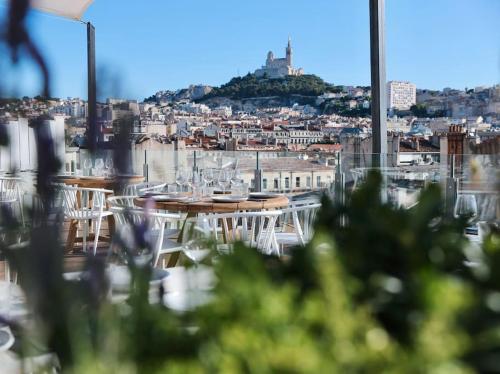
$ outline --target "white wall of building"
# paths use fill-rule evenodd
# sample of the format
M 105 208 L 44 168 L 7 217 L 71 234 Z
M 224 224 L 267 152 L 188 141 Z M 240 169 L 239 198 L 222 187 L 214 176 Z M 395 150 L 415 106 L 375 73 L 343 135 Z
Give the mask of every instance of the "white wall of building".
M 9 147 L 0 147 L 0 171 L 11 171 L 16 170 L 20 171 L 29 170 L 35 170 L 37 167 L 37 152 L 34 128 L 29 127 L 28 120 L 24 118 L 11 121 L 6 124 L 9 140 Z M 50 130 L 56 149 L 56 153 L 61 160 L 65 160 L 65 147 L 64 124 L 64 117 L 56 116 L 54 120 L 47 120 L 44 125 L 50 126 Z
M 389 81 L 387 84 L 387 104 L 389 109 L 408 110 L 411 106 L 416 104 L 416 85 L 412 83 L 408 82 L 394 81 Z

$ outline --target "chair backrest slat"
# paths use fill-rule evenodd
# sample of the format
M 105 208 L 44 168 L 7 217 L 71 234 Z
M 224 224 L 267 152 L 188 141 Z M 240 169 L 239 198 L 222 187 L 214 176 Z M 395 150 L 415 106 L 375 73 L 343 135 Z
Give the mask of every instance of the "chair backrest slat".
M 0 202 L 17 201 L 19 198 L 20 200 L 21 186 L 22 183 L 20 178 L 0 177 Z
M 146 223 L 146 235 L 150 235 L 153 231 L 157 233 L 155 236 L 155 242 L 151 243 L 154 254 L 154 265 L 158 265 L 159 258 L 162 248 L 165 229 L 170 225 L 178 222 L 181 218 L 180 214 L 152 212 L 140 209 L 125 207 L 114 206 L 109 209 L 114 215 L 117 226 L 119 232 L 130 231 L 130 228 L 134 225 L 140 225 Z
M 272 210 L 270 211 L 246 212 L 241 212 L 217 214 L 209 214 L 203 217 L 204 220 L 208 220 L 209 231 L 205 231 L 207 235 L 211 235 L 213 240 L 219 241 L 219 227 L 227 243 L 232 243 L 239 239 L 250 246 L 258 249 L 265 253 L 269 253 L 278 252 L 275 243 L 275 227 L 277 218 L 283 213 L 278 210 Z M 199 225 L 201 229 L 204 225 Z
M 134 200 L 137 198 L 137 195 L 127 195 L 123 196 L 112 196 L 107 199 L 107 201 L 110 207 L 120 207 L 135 208 Z
M 285 226 L 291 221 L 293 229 L 300 244 L 305 245 L 313 237 L 313 227 L 317 213 L 322 204 L 312 201 L 306 202 L 302 202 L 294 202 L 287 208 L 283 209 L 285 219 L 281 222 L 280 227 L 281 231 L 285 231 Z
M 105 208 L 106 196 L 114 191 L 101 189 L 84 188 L 69 186 L 64 186 L 60 188 L 63 198 L 63 207 L 65 215 L 78 219 L 83 219 L 88 217 L 89 213 L 93 213 L 102 214 Z
M 162 192 L 167 185 L 167 183 L 150 181 L 151 182 L 146 182 L 134 184 L 131 184 L 125 187 L 124 191 L 123 191 L 125 195 L 137 195 L 135 196 L 143 195 L 149 192 Z

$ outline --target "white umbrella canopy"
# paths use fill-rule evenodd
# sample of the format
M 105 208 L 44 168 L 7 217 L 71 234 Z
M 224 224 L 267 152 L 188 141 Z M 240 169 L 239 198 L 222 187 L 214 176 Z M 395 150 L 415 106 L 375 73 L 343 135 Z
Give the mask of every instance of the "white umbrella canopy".
M 93 0 L 31 0 L 31 5 L 32 7 L 41 11 L 49 13 L 67 18 L 77 20 L 81 20 L 81 18 Z

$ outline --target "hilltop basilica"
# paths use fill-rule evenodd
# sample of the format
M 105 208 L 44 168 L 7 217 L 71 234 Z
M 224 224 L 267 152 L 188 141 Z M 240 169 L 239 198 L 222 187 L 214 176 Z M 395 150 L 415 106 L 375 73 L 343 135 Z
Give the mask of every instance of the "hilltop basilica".
M 302 68 L 297 69 L 293 68 L 292 63 L 292 52 L 291 41 L 289 37 L 288 44 L 286 50 L 286 58 L 275 58 L 273 52 L 269 50 L 267 57 L 265 66 L 255 71 L 255 75 L 258 77 L 262 77 L 265 76 L 269 78 L 282 78 L 289 75 L 298 76 L 305 74 Z

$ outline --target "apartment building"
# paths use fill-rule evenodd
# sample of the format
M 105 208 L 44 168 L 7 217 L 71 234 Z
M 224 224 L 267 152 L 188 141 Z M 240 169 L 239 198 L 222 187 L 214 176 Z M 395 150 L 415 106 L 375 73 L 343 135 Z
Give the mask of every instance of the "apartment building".
M 400 81 L 389 81 L 387 84 L 387 105 L 389 109 L 406 110 L 410 109 L 411 106 L 416 104 L 416 85 L 412 83 L 408 82 Z

